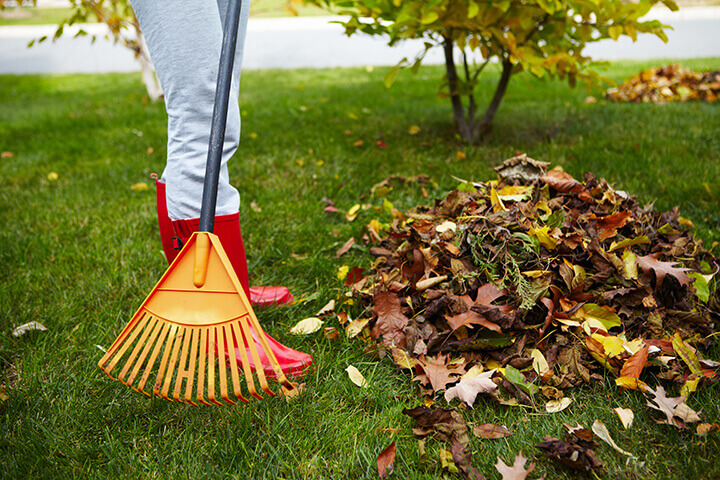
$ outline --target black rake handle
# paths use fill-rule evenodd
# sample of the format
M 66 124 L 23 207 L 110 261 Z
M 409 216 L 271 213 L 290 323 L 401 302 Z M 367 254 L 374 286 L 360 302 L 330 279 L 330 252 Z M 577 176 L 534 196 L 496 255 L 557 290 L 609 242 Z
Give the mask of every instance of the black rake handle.
M 206 169 L 199 226 L 199 231 L 213 233 L 217 199 L 218 185 L 225 133 L 232 75 L 237 39 L 241 6 L 241 0 L 229 0 L 224 30 L 212 120 Z

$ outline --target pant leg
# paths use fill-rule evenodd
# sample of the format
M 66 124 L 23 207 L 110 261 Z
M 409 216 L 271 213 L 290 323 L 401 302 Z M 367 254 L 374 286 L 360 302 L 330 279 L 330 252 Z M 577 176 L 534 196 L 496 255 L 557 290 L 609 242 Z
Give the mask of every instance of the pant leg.
M 173 219 L 198 218 L 200 209 L 222 36 L 224 11 L 221 15 L 217 0 L 132 0 L 132 4 L 143 31 L 150 54 L 164 92 L 168 119 L 168 158 L 162 181 L 166 182 L 168 214 Z M 238 102 L 238 82 L 249 8 L 249 0 L 243 0 L 234 73 L 220 176 L 216 214 L 221 216 L 238 212 L 239 198 L 237 190 L 229 184 L 227 162 L 237 149 L 240 136 L 240 118 Z

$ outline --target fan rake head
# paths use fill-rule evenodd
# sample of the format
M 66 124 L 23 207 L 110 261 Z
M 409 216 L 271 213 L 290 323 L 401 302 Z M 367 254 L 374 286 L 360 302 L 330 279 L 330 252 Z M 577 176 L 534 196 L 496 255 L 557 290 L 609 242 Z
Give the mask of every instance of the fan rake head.
M 120 369 L 116 379 L 136 390 L 151 395 L 146 389 L 149 381 L 153 382 L 152 393 L 163 398 L 197 405 L 223 404 L 217 397 L 232 405 L 237 400 L 248 402 L 240 382 L 243 378 L 248 394 L 261 399 L 253 380 L 256 375 L 261 389 L 269 395 L 274 396 L 268 385 L 266 374 L 275 377 L 287 394 L 296 387 L 285 376 L 252 309 L 247 297 L 218 238 L 211 233 L 199 232 L 192 236 L 130 321 L 100 361 L 98 366 L 113 379 L 114 370 Z M 228 391 L 228 383 L 232 383 L 232 392 Z

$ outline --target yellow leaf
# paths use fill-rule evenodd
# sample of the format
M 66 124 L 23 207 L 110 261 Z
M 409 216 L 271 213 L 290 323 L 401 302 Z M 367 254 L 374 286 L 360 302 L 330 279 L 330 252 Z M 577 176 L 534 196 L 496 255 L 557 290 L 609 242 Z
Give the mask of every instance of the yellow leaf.
M 610 358 L 620 355 L 625 352 L 623 339 L 615 336 L 606 336 L 598 334 L 592 334 L 591 337 L 602 344 L 605 355 Z
M 408 133 L 410 135 L 415 135 L 419 133 L 420 133 L 421 129 L 420 127 L 416 125 L 413 125 L 409 128 Z
M 696 376 L 690 376 L 685 382 L 682 386 L 680 392 L 681 395 L 687 398 L 689 394 L 696 391 L 700 378 Z
M 344 265 L 340 267 L 339 268 L 337 274 L 337 278 L 342 281 L 346 278 L 349 271 L 349 267 L 345 265 Z
M 623 252 L 622 260 L 623 264 L 623 277 L 628 280 L 635 280 L 638 278 L 637 263 L 637 257 L 631 250 L 627 249 Z
M 464 152 L 460 151 L 456 151 L 455 156 L 456 160 L 463 160 L 466 158 L 466 154 Z
M 353 221 L 357 216 L 359 212 L 361 207 L 360 204 L 357 204 L 350 208 L 350 209 L 345 216 L 347 221 Z
M 362 388 L 369 388 L 368 384 L 364 377 L 356 367 L 351 365 L 346 368 L 346 371 L 351 381 L 356 385 Z
M 295 326 L 290 329 L 290 333 L 296 335 L 304 335 L 314 333 L 320 329 L 324 322 L 320 318 L 314 317 L 310 317 L 302 320 L 298 322 Z
M 346 336 L 349 338 L 353 338 L 359 334 L 367 325 L 371 319 L 356 319 L 349 323 L 346 329 Z
M 551 271 L 547 270 L 532 270 L 528 271 L 524 271 L 520 273 L 530 278 L 540 278 L 551 273 Z
M 557 240 L 550 236 L 548 226 L 544 226 L 540 228 L 536 229 L 531 224 L 529 232 L 531 236 L 535 236 L 538 240 L 540 244 L 544 247 L 549 250 L 554 250 L 557 245 Z
M 635 238 L 622 240 L 623 241 L 617 242 L 613 241 L 608 251 L 609 252 L 634 245 L 645 244 L 649 244 L 650 242 L 649 238 L 644 235 Z
M 501 211 L 505 211 L 508 209 L 504 205 L 500 199 L 494 186 L 492 186 L 490 194 L 491 204 L 495 213 Z
M 58 179 L 58 174 L 55 172 L 51 172 L 47 174 L 47 179 L 51 181 L 54 181 Z
M 149 188 L 148 184 L 144 182 L 139 182 L 134 184 L 130 187 L 132 191 L 139 192 L 147 191 Z
M 679 333 L 675 333 L 672 339 L 672 343 L 673 349 L 688 367 L 692 374 L 698 376 L 702 376 L 702 369 L 697 356 L 682 339 Z
M 650 387 L 644 382 L 636 378 L 632 377 L 620 377 L 615 379 L 616 386 L 623 388 L 627 388 L 644 392 L 650 390 Z

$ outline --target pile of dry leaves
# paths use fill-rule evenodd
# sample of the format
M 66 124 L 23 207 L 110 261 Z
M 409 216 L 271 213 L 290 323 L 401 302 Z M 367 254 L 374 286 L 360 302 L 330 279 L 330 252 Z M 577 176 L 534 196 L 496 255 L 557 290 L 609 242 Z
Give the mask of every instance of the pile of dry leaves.
M 647 102 L 660 103 L 676 101 L 699 100 L 715 102 L 720 94 L 720 71 L 712 71 L 703 73 L 687 70 L 676 64 L 651 68 L 633 76 L 624 84 L 616 88 L 609 89 L 606 93 L 606 98 L 614 101 L 625 102 Z
M 562 390 L 604 380 L 603 369 L 612 374 L 620 387 L 638 390 L 648 397 L 648 405 L 665 413 L 664 422 L 682 429 L 701 418 L 684 403 L 684 397 L 667 398 L 662 386 L 652 388 L 642 381 L 647 372 L 680 386 L 683 397 L 720 377 L 720 362 L 705 359 L 701 353 L 718 329 L 720 306 L 715 275 L 720 268 L 717 259 L 691 235 L 692 224 L 675 210 L 661 214 L 589 173 L 582 182 L 558 169 L 548 170 L 548 164 L 520 155 L 498 167 L 498 180 L 485 183 L 466 182 L 430 207 L 419 207 L 403 214 L 395 210 L 393 223 L 383 236 L 370 224 L 371 253 L 375 258 L 373 268 L 366 272 L 352 271 L 347 285 L 367 306 L 365 318 L 352 321 L 346 329 L 390 354 L 398 368 L 409 372 L 431 398 L 442 391 L 448 403 L 458 399 L 471 407 L 480 393 L 504 404 L 526 404 L 552 412 L 566 408 L 571 403 Z M 468 478 L 478 478 L 470 462 L 464 430 L 446 426 L 461 421 L 447 409 L 422 407 L 404 412 L 416 419 L 421 437 L 436 429 L 452 445 L 447 454 L 459 472 Z M 600 468 L 591 448 L 593 433 L 570 425 L 565 441 L 548 437 L 537 447 L 558 460 L 587 470 Z

